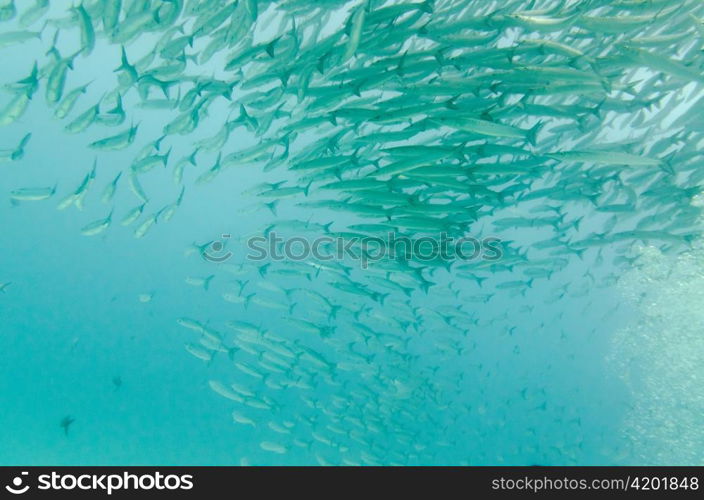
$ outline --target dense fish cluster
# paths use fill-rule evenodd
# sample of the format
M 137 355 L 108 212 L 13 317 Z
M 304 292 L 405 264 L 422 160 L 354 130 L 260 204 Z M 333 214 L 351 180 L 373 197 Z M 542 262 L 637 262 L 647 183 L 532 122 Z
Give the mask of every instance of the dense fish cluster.
M 615 374 L 624 378 L 634 396 L 626 422 L 625 431 L 636 463 L 649 464 L 673 463 L 682 464 L 701 464 L 704 438 L 699 418 L 704 410 L 704 392 L 700 384 L 701 362 L 704 351 L 704 341 L 701 336 L 704 319 L 701 306 L 704 292 L 702 268 L 704 253 L 701 242 L 697 242 L 694 248 L 672 259 L 653 247 L 638 249 L 636 265 L 621 278 L 619 287 L 630 303 L 641 311 L 640 320 L 623 328 L 614 337 L 611 356 Z
M 2 168 L 24 168 L 38 135 L 23 117 L 33 108 L 89 151 L 93 164 L 67 166 L 65 178 L 49 179 L 34 171 L 35 185 L 17 186 L 8 194 L 15 205 L 40 201 L 59 210 L 76 210 L 85 236 L 93 237 L 127 229 L 137 238 L 147 238 L 222 185 L 241 202 L 239 214 L 223 214 L 223 236 L 213 235 L 186 251 L 192 271 L 183 280 L 221 302 L 227 321 L 189 313 L 173 320 L 192 336 L 185 350 L 206 364 L 228 367 L 209 382 L 211 390 L 231 402 L 234 430 L 259 445 L 241 463 L 400 464 L 463 463 L 566 463 L 635 460 L 627 444 L 609 446 L 585 435 L 582 424 L 591 411 L 560 384 L 562 369 L 590 370 L 574 361 L 576 352 L 603 342 L 597 327 L 617 310 L 618 304 L 595 305 L 594 290 L 606 290 L 619 280 L 620 270 L 639 261 L 632 248 L 644 242 L 665 255 L 676 255 L 694 243 L 701 233 L 702 129 L 704 10 L 697 0 L 427 0 L 423 1 L 85 0 L 77 4 L 0 0 L 0 50 L 22 50 L 26 64 L 20 76 L 4 82 L 0 112 Z M 328 251 L 337 239 L 353 243 L 344 259 L 246 259 L 238 245 L 276 235 L 284 238 L 325 239 Z M 377 257 L 390 235 L 410 241 L 438 242 L 470 237 L 480 242 L 481 256 L 420 255 L 412 249 Z M 563 329 L 563 319 L 590 316 L 582 331 Z M 530 383 L 507 374 L 520 360 L 525 360 Z M 509 432 L 506 423 L 519 415 L 523 423 Z M 137 297 L 143 304 L 152 301 L 152 292 Z

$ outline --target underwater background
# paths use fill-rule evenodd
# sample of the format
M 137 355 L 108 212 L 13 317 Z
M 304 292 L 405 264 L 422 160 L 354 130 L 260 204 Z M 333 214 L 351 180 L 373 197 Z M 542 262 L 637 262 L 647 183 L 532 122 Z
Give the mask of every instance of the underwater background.
M 626 0 L 544 1 L 380 1 L 132 0 L 0 0 L 0 304 L 0 465 L 701 465 L 704 461 L 702 361 L 704 357 L 704 248 L 701 243 L 704 166 L 701 152 L 704 15 L 699 1 Z M 477 252 L 443 255 L 436 250 L 446 241 L 469 243 Z M 392 256 L 389 241 L 395 237 L 409 244 Z

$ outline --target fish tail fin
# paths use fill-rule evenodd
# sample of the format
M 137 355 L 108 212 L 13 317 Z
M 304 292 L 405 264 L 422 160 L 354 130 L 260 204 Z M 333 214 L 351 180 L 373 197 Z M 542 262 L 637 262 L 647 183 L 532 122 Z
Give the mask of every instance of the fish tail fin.
M 251 300 L 256 294 L 257 293 L 252 293 L 246 296 L 245 297 L 245 308 L 248 308 Z
M 268 44 L 265 48 L 266 53 L 272 58 L 275 56 L 275 47 L 281 36 L 280 36 L 278 37 L 277 37 Z
M 234 120 L 235 122 L 239 123 L 246 122 L 249 118 L 249 116 L 243 104 L 240 104 L 240 112 L 238 118 Z
M 164 156 L 163 160 L 164 168 L 166 168 L 168 163 L 169 158 L 173 148 L 173 146 L 171 146 Z
M 120 64 L 114 71 L 114 72 L 123 71 L 128 71 L 131 67 L 129 63 L 124 45 L 121 45 L 121 60 Z
M 215 277 L 214 273 L 213 275 L 209 275 L 204 281 L 204 290 L 208 291 L 209 289 L 211 280 Z
M 582 219 L 583 221 L 583 216 L 581 216 L 574 220 L 572 224 L 576 231 L 579 231 L 580 226 Z
M 660 168 L 665 172 L 670 175 L 674 175 L 675 172 L 672 164 L 672 160 L 673 160 L 677 152 L 673 152 L 665 158 L 664 158 L 660 164 Z
M 240 287 L 240 295 L 239 293 L 240 297 L 244 289 L 249 282 L 251 280 L 236 280 L 236 281 Z
M 200 148 L 196 147 L 194 150 L 188 158 L 188 162 L 192 164 L 194 166 L 196 166 L 196 156 L 199 151 Z
M 447 259 L 449 260 L 444 260 L 442 263 L 446 270 L 451 273 L 452 269 L 453 266 L 455 261 L 451 259 Z
M 530 129 L 527 135 L 528 142 L 532 145 L 535 146 L 538 133 L 539 133 L 543 126 L 544 125 L 542 121 L 538 121 L 535 126 Z
M 263 278 L 266 274 L 268 269 L 269 264 L 265 264 L 260 266 L 259 265 L 258 272 Z
M 267 208 L 272 212 L 272 214 L 276 216 L 277 214 L 277 207 L 279 200 L 274 200 L 274 201 L 266 203 Z
M 206 366 L 209 367 L 211 366 L 214 360 L 215 356 L 215 352 L 211 352 L 208 361 L 206 362 Z
M 121 94 L 118 91 L 117 95 L 116 102 L 115 106 L 111 109 L 106 112 L 109 114 L 119 114 L 123 111 Z
M 172 81 L 158 80 L 157 78 L 158 86 L 164 95 L 168 100 L 169 97 L 169 89 L 173 83 Z
M 289 152 L 290 144 L 290 132 L 283 136 L 279 142 L 279 144 L 283 146 L 285 150 L 283 155 L 282 156 L 282 158 L 284 154 L 287 156 Z

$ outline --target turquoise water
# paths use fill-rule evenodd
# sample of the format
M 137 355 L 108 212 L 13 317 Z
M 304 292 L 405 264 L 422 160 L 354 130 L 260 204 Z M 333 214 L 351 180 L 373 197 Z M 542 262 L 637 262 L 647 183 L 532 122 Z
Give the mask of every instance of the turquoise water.
M 288 465 L 554 465 L 701 464 L 702 458 L 700 366 L 701 287 L 699 125 L 696 112 L 701 94 L 701 11 L 686 1 L 680 11 L 663 2 L 440 2 L 270 2 L 94 0 L 72 9 L 70 3 L 0 2 L 0 53 L 3 65 L 0 123 L 0 222 L 0 464 Z M 253 260 L 252 238 L 307 241 L 375 236 L 364 262 L 350 255 L 328 260 L 313 257 Z M 373 258 L 376 244 L 391 235 L 411 240 L 471 237 L 485 245 L 498 240 L 499 257 L 493 260 L 486 246 L 477 258 Z M 98 103 L 99 111 L 79 133 L 68 125 Z M 108 13 L 117 6 L 120 22 L 113 28 Z M 105 190 L 116 179 L 114 197 Z

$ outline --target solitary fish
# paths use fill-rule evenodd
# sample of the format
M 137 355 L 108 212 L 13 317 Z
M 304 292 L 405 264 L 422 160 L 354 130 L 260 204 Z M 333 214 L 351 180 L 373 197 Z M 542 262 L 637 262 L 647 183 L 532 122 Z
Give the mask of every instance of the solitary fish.
M 64 434 L 68 437 L 69 428 L 75 421 L 75 420 L 72 416 L 68 415 L 63 418 L 60 423 L 60 427 L 64 430 Z
M 19 160 L 23 158 L 25 153 L 24 149 L 26 145 L 30 139 L 32 134 L 28 132 L 21 140 L 17 147 L 11 150 L 4 150 L 0 151 L 0 162 L 9 161 L 15 161 Z
M 99 234 L 103 232 L 110 226 L 112 219 L 112 210 L 107 218 L 97 220 L 88 224 L 81 229 L 81 234 L 87 236 L 91 236 Z
M 192 286 L 201 287 L 207 291 L 209 288 L 211 280 L 215 277 L 215 275 L 211 275 L 205 278 L 197 277 L 187 277 L 185 280 L 186 283 Z
M 260 446 L 263 450 L 279 454 L 283 454 L 287 453 L 288 449 L 284 446 L 273 442 L 267 441 L 260 442 Z
M 252 427 L 256 427 L 256 423 L 251 419 L 240 413 L 236 411 L 233 411 L 232 416 L 233 416 L 233 420 L 237 423 L 245 425 L 251 425 Z
M 39 201 L 51 198 L 56 193 L 56 186 L 49 188 L 22 188 L 11 191 L 10 196 L 12 200 L 19 201 Z

